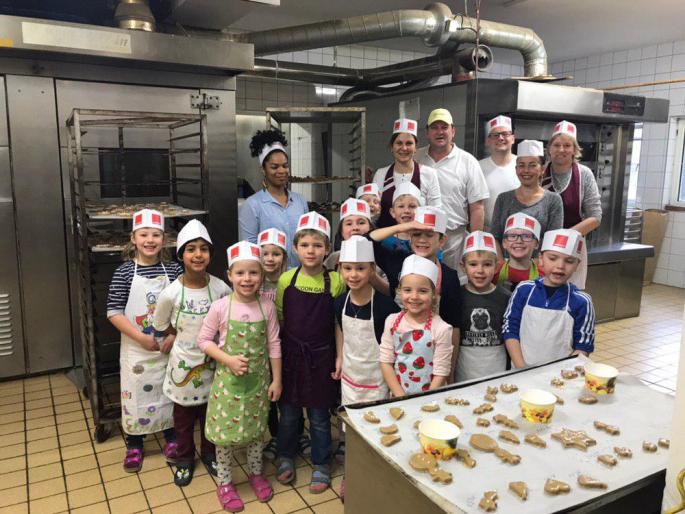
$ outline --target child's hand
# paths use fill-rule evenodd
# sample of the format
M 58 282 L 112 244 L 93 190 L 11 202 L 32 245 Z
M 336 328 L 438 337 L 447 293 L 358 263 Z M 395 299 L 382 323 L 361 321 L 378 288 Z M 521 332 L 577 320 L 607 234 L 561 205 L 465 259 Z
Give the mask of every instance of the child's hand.
M 407 231 L 435 231 L 434 227 L 433 227 L 426 225 L 414 220 L 415 221 L 408 222 L 404 224 L 407 228 Z
M 273 381 L 269 386 L 268 391 L 268 397 L 271 402 L 277 402 L 280 398 L 282 391 L 282 385 L 280 381 L 278 382 Z
M 175 339 L 176 335 L 174 334 L 168 334 L 168 335 L 164 337 L 163 341 L 160 347 L 160 352 L 166 354 L 168 354 L 171 350 L 173 346 Z
M 226 364 L 234 375 L 239 376 L 243 375 L 247 372 L 248 368 L 249 359 L 242 355 L 238 355 L 236 356 L 227 356 L 227 360 Z
M 150 351 L 159 351 L 159 346 L 157 342 L 152 334 L 145 334 L 141 333 L 138 342 L 145 350 Z
M 334 372 L 331 373 L 331 377 L 335 380 L 340 380 L 341 376 L 342 358 L 343 357 L 336 357 L 335 364 L 335 368 Z

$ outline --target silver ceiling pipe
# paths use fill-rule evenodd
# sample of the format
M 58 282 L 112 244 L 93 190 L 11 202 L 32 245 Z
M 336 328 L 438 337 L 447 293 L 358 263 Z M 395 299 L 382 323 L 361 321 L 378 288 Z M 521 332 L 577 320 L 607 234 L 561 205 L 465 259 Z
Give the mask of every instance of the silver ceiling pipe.
M 155 20 L 150 8 L 148 0 L 120 0 L 116 7 L 114 15 L 114 19 L 118 27 L 123 29 L 138 30 L 153 32 L 155 31 Z

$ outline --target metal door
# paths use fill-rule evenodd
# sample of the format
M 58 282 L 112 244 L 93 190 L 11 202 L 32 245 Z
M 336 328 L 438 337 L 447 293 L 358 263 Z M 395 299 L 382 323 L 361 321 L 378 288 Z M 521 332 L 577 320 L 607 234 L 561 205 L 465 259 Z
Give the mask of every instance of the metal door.
M 0 333 L 0 378 L 4 378 L 26 374 L 22 324 L 22 305 L 20 293 L 17 253 L 16 225 L 15 221 L 10 153 L 7 120 L 5 78 L 0 76 L 0 263 Z

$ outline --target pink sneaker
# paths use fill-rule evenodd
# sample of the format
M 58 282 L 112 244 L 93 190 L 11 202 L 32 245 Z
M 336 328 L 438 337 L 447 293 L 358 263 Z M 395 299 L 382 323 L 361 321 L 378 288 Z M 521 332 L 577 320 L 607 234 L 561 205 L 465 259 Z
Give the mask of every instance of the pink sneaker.
M 217 495 L 220 503 L 223 509 L 229 512 L 242 512 L 244 509 L 244 504 L 238 493 L 234 483 L 228 483 L 230 484 L 219 485 L 217 489 Z
M 175 464 L 176 462 L 178 450 L 178 444 L 174 441 L 170 441 L 165 444 L 163 451 L 165 457 L 167 462 L 171 464 Z
M 250 475 L 248 478 L 249 483 L 257 498 L 260 502 L 265 503 L 271 500 L 273 496 L 273 490 L 268 480 L 261 474 L 256 475 Z
M 124 471 L 132 473 L 138 472 L 142 469 L 142 465 L 144 456 L 143 449 L 135 448 L 127 448 L 125 458 L 123 464 Z
M 339 493 L 339 495 L 342 503 L 343 502 L 344 504 L 345 489 L 345 485 L 344 478 L 341 482 Z

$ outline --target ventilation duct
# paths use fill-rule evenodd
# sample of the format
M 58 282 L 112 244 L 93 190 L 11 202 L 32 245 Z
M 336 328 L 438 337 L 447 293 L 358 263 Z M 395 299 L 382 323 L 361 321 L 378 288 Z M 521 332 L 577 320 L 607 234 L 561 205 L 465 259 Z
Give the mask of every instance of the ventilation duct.
M 115 10 L 114 19 L 118 27 L 123 29 L 138 30 L 153 32 L 155 31 L 155 19 L 150 9 L 148 0 L 120 0 Z

